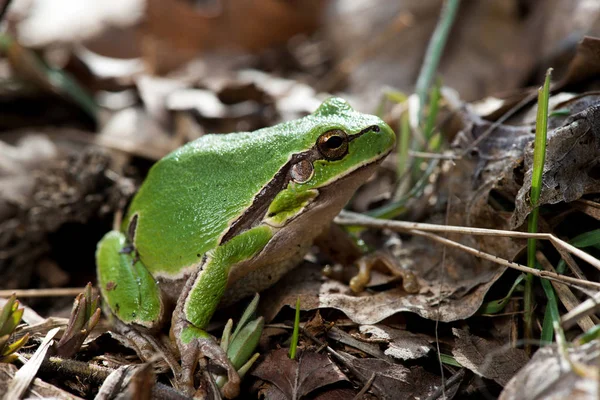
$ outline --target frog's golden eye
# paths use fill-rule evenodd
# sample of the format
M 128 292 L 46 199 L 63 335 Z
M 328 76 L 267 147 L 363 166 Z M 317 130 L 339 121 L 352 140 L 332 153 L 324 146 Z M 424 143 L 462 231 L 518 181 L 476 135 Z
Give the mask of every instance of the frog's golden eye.
M 343 130 L 335 129 L 326 132 L 319 137 L 317 141 L 317 146 L 320 153 L 328 160 L 337 160 L 342 158 L 348 153 L 348 139 L 347 135 Z

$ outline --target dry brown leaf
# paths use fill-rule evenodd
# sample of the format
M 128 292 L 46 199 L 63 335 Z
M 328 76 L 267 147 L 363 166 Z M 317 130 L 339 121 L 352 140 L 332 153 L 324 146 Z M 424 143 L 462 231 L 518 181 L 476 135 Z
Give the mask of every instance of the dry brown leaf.
M 166 1 L 160 0 L 148 0 L 145 20 L 142 28 L 144 57 L 152 70 L 158 72 L 171 70 L 203 52 L 240 50 L 252 52 L 283 43 L 295 34 L 313 32 L 319 25 L 321 13 L 326 3 L 319 0 L 304 0 L 292 2 L 282 2 L 270 0 L 223 0 L 212 2 L 212 7 L 195 7 L 192 3 L 175 0 Z
M 591 80 L 597 81 L 598 76 L 600 76 L 600 38 L 586 37 L 578 44 L 576 54 L 569 64 L 567 72 L 565 76 L 553 89 L 568 89 L 573 86 L 586 81 Z
M 600 105 L 594 105 L 585 110 L 570 117 L 566 120 L 563 126 L 548 133 L 546 152 L 546 157 L 542 179 L 544 183 L 538 205 L 553 204 L 560 202 L 570 202 L 581 198 L 584 194 L 600 192 L 600 169 L 597 161 L 600 156 L 600 126 L 597 121 L 600 117 Z M 533 166 L 533 143 L 531 142 L 525 151 L 525 174 L 522 186 L 517 195 L 515 203 L 516 208 L 511 220 L 511 228 L 516 228 L 522 224 L 532 208 L 529 196 Z
M 381 324 L 377 325 L 363 325 L 359 327 L 360 332 L 369 336 L 369 340 L 376 340 L 388 342 L 388 347 L 384 352 L 384 354 L 400 360 L 414 360 L 426 356 L 432 348 L 431 343 L 436 339 L 423 334 L 417 334 L 404 330 L 397 329 Z
M 81 398 L 45 382 L 36 377 L 30 387 L 30 393 L 34 393 L 41 398 L 50 398 L 60 400 L 82 400 Z M 0 393 L 6 393 L 8 389 L 8 385 L 14 377 L 17 371 L 17 367 L 11 364 L 4 363 L 0 363 Z
M 151 364 L 144 364 L 140 365 L 128 365 L 122 366 L 115 370 L 106 378 L 94 400 L 109 400 L 114 399 L 117 392 L 121 397 L 136 399 L 147 399 L 151 398 L 152 390 L 155 384 L 156 377 L 152 368 Z M 181 399 L 186 398 L 182 395 L 177 397 L 177 392 L 173 392 L 171 399 Z
M 42 135 L 27 135 L 20 139 L 14 146 L 0 141 L 0 176 L 0 186 L 2 189 L 0 192 L 0 221 L 3 221 L 15 215 L 18 209 L 23 207 L 27 202 L 32 193 L 35 183 L 35 179 L 32 171 L 50 162 L 57 157 L 58 153 L 56 146 L 46 137 Z
M 587 344 L 576 347 L 569 347 L 567 351 L 569 358 L 573 361 L 579 363 L 577 371 L 570 367 L 567 361 L 561 355 L 555 345 L 545 347 L 537 351 L 533 357 L 508 383 L 498 399 L 503 400 L 526 400 L 541 399 L 560 400 L 564 399 L 577 400 L 590 400 L 598 398 L 598 367 L 600 343 L 597 339 Z
M 344 359 L 344 363 L 350 366 L 352 372 L 361 376 L 361 381 L 365 382 L 374 376 L 370 391 L 376 394 L 379 399 L 424 399 L 433 394 L 439 386 L 441 382 L 440 377 L 431 374 L 419 366 L 408 368 L 401 365 L 387 362 L 383 360 L 371 358 L 362 359 L 356 358 L 344 353 L 339 353 L 339 356 Z M 456 391 L 456 386 L 452 389 L 447 391 L 448 398 L 451 399 Z
M 484 339 L 471 334 L 464 330 L 453 328 L 452 330 L 456 338 L 454 347 L 451 352 L 455 358 L 461 365 L 479 375 L 492 380 L 503 386 L 513 377 L 516 372 L 526 364 L 529 360 L 524 350 L 513 348 L 498 342 Z
M 360 324 L 375 324 L 399 312 L 413 312 L 425 318 L 447 322 L 467 318 L 477 311 L 488 289 L 499 276 L 503 273 L 504 269 L 491 270 L 470 280 L 445 286 L 445 290 L 449 291 L 449 297 L 443 299 L 439 306 L 439 296 L 431 292 L 409 295 L 400 288 L 396 288 L 373 294 L 363 293 L 355 296 L 346 284 L 331 280 L 324 281 L 320 266 L 304 264 L 288 274 L 273 287 L 264 293 L 264 298 L 269 299 L 268 304 L 261 305 L 261 313 L 267 321 L 273 319 L 284 305 L 294 309 L 297 297 L 299 297 L 302 310 L 310 310 L 322 308 L 333 308 L 342 311 L 354 322 Z
M 268 389 L 269 397 L 273 396 L 290 399 L 298 399 L 308 395 L 316 390 L 332 384 L 347 380 L 346 376 L 339 369 L 326 355 L 305 350 L 297 352 L 297 360 L 291 360 L 288 355 L 288 349 L 278 349 L 267 354 L 265 358 L 254 368 L 251 374 L 259 378 L 272 383 L 272 387 Z

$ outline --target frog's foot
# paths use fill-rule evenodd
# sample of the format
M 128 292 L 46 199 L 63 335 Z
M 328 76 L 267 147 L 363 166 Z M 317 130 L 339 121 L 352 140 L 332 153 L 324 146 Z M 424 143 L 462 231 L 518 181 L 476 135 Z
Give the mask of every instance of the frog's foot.
M 404 290 L 408 293 L 417 293 L 420 288 L 416 276 L 411 272 L 397 267 L 393 259 L 384 253 L 376 252 L 376 253 L 364 256 L 355 262 L 360 270 L 357 275 L 352 278 L 349 285 L 352 291 L 356 293 L 363 292 L 371 278 L 371 272 L 373 269 L 390 273 L 393 275 L 402 277 L 402 283 Z
M 174 335 L 177 339 L 177 343 L 181 356 L 181 365 L 182 369 L 181 373 L 180 382 L 183 390 L 189 394 L 193 394 L 195 390 L 194 385 L 194 373 L 199 361 L 202 357 L 206 357 L 218 365 L 226 370 L 228 381 L 222 388 L 222 393 L 225 398 L 231 399 L 237 397 L 239 393 L 241 380 L 235 368 L 230 361 L 225 352 L 208 333 L 194 326 L 184 319 L 177 318 L 172 326 Z

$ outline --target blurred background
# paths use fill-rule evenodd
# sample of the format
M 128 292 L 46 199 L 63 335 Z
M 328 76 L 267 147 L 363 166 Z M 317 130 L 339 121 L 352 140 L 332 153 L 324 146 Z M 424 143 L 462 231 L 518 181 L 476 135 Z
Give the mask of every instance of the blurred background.
M 0 265 L 4 271 L 17 271 L 0 284 L 5 288 L 29 287 L 33 278 L 44 286 L 80 285 L 94 278 L 93 252 L 100 235 L 110 228 L 113 211 L 121 209 L 151 164 L 166 153 L 205 133 L 251 130 L 308 114 L 329 94 L 341 95 L 362 112 L 376 112 L 385 93 L 412 93 L 423 62 L 424 56 L 444 2 L 437 0 L 85 0 L 3 0 L 0 45 L 0 228 Z M 539 84 L 548 65 L 555 67 L 555 79 L 561 79 L 583 36 L 599 34 L 600 2 L 593 0 L 462 0 L 437 70 L 440 82 L 465 102 L 492 96 L 509 96 L 514 89 Z M 392 123 L 397 116 L 390 112 L 385 117 Z M 86 271 L 72 276 L 71 270 Z
M 1 266 L 4 271 L 19 271 L 0 284 L 5 288 L 30 287 L 32 278 L 43 286 L 80 285 L 94 278 L 93 252 L 100 235 L 110 228 L 113 212 L 122 208 L 150 165 L 168 152 L 205 133 L 251 130 L 308 114 L 329 94 L 340 94 L 362 112 L 375 112 L 385 93 L 412 93 L 443 4 L 441 0 L 106 0 L 3 0 L 0 46 L 0 229 Z M 468 0 L 461 3 L 438 67 L 439 81 L 467 102 L 493 95 L 510 95 L 512 90 L 541 82 L 546 66 L 553 65 L 557 79 L 562 76 L 583 35 L 599 34 L 600 2 L 593 0 Z M 388 112 L 390 123 L 398 116 Z

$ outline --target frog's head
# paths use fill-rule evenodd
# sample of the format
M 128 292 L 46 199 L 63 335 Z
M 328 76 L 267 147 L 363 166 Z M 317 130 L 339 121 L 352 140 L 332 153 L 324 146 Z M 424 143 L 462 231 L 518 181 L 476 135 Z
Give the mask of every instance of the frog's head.
M 339 98 L 331 98 L 323 103 L 315 112 L 301 120 L 300 124 L 304 126 L 305 151 L 292 154 L 285 168 L 280 169 L 282 182 L 281 189 L 273 199 L 269 206 L 266 217 L 266 222 L 274 226 L 283 226 L 310 208 L 319 207 L 331 209 L 329 214 L 335 215 L 351 197 L 356 189 L 373 173 L 378 163 L 390 153 L 394 147 L 395 135 L 391 128 L 379 118 L 373 115 L 359 113 L 352 109 L 347 102 Z

